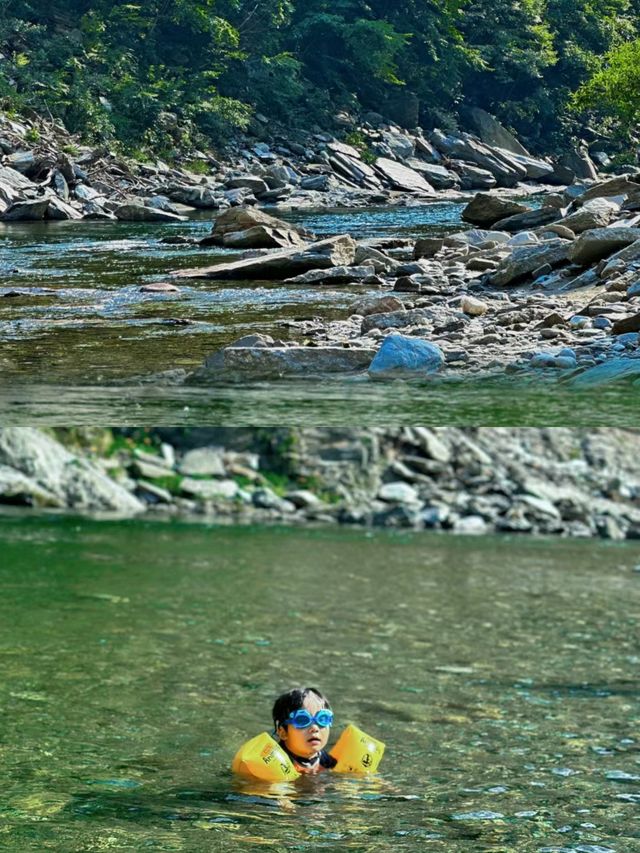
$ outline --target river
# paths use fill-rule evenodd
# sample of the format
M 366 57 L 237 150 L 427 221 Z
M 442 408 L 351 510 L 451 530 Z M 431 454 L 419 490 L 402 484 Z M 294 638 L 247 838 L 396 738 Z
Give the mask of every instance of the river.
M 60 516 L 36 517 L 17 512 L 0 515 L 0 627 L 3 793 L 0 803 L 0 847 L 11 850 L 326 851 L 400 851 L 627 853 L 640 850 L 638 729 L 639 601 L 638 550 L 628 544 L 351 531 L 216 527 L 197 524 L 91 521 Z M 351 719 L 387 744 L 379 777 L 366 780 L 327 774 L 275 791 L 234 781 L 227 767 L 241 741 L 269 727 L 273 696 L 297 681 L 319 685 L 332 698 L 337 732 Z
M 248 332 L 262 331 L 284 340 L 296 334 L 286 323 L 301 319 L 345 317 L 347 306 L 365 290 L 359 286 L 313 288 L 279 283 L 190 281 L 178 294 L 141 294 L 140 285 L 164 279 L 171 270 L 210 264 L 238 253 L 162 243 L 161 238 L 174 235 L 201 237 L 209 232 L 211 215 L 176 224 L 80 222 L 3 225 L 0 234 L 0 413 L 4 424 L 45 423 L 54 425 L 107 423 L 117 425 L 262 424 L 357 424 L 389 416 L 402 423 L 505 425 L 634 425 L 637 417 L 634 396 L 625 388 L 609 388 L 594 408 L 593 395 L 568 392 L 555 386 L 514 384 L 514 380 L 438 380 L 411 387 L 339 378 L 315 383 L 292 381 L 243 383 L 235 387 L 200 388 L 172 386 L 153 379 L 156 374 L 176 369 L 192 370 L 200 366 L 206 356 Z M 462 204 L 449 202 L 396 208 L 294 212 L 288 218 L 322 235 L 348 232 L 359 238 L 440 234 L 459 229 Z

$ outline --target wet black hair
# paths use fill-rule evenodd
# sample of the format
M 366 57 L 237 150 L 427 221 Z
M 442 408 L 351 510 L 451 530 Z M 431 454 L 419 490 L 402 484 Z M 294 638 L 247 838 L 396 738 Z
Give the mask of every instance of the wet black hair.
M 313 687 L 302 687 L 293 689 L 280 695 L 275 701 L 272 712 L 274 724 L 274 728 L 277 730 L 279 726 L 287 726 L 286 721 L 290 713 L 302 708 L 305 700 L 309 694 L 314 694 L 322 704 L 322 708 L 330 710 L 331 708 L 329 701 L 325 695 L 318 689 Z

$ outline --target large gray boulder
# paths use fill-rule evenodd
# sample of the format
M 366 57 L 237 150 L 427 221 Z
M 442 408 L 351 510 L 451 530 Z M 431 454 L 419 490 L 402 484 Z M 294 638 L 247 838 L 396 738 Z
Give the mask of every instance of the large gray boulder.
M 482 141 L 491 146 L 503 149 L 512 154 L 530 156 L 528 151 L 522 145 L 514 135 L 509 131 L 492 115 L 480 108 L 475 107 L 470 110 L 470 116 L 475 127 Z
M 208 358 L 201 369 L 194 373 L 189 380 L 191 384 L 206 384 L 221 381 L 228 381 L 285 377 L 300 377 L 363 371 L 368 367 L 374 354 L 374 349 L 351 349 L 334 346 L 322 347 L 226 347 Z
M 343 267 L 335 267 L 330 269 L 320 270 L 312 270 L 306 273 L 285 280 L 285 283 L 298 284 L 315 284 L 328 285 L 354 283 L 362 283 L 368 278 L 374 275 L 375 271 L 374 266 L 364 265 L 363 266 Z
M 187 217 L 169 212 L 140 203 L 131 202 L 121 205 L 116 208 L 114 212 L 117 219 L 123 221 L 164 222 L 182 222 L 187 221 Z
M 428 341 L 394 334 L 387 337 L 369 367 L 368 371 L 370 378 L 377 380 L 398 379 L 420 379 L 436 373 L 444 364 L 444 355 L 440 347 Z
M 490 226 L 499 221 L 518 214 L 522 214 L 531 211 L 531 207 L 509 200 L 503 199 L 498 196 L 487 193 L 477 193 L 471 201 L 463 210 L 461 215 L 463 220 L 481 226 Z
M 450 161 L 450 168 L 460 176 L 461 189 L 466 190 L 472 189 L 485 190 L 495 187 L 497 184 L 496 178 L 489 171 L 463 161 L 454 159 Z
M 49 197 L 18 201 L 10 205 L 0 216 L 1 221 L 38 221 L 43 220 L 49 206 Z
M 620 210 L 619 204 L 606 198 L 594 197 L 577 210 L 560 220 L 559 224 L 569 228 L 577 235 L 591 229 L 606 227 L 613 220 Z
M 510 256 L 500 263 L 497 269 L 489 276 L 489 282 L 493 285 L 504 287 L 515 283 L 525 278 L 537 269 L 546 265 L 553 267 L 560 265 L 568 259 L 569 251 L 573 243 L 565 240 L 558 239 L 531 246 L 527 246 L 514 250 Z
M 460 178 L 456 173 L 439 164 L 432 164 L 416 158 L 407 159 L 406 165 L 423 176 L 435 189 L 448 189 L 460 186 Z
M 418 194 L 425 196 L 435 196 L 435 191 L 432 185 L 417 171 L 387 158 L 382 157 L 377 159 L 375 164 L 378 171 L 391 186 L 397 189 Z
M 181 270 L 174 273 L 176 278 L 202 278 L 222 280 L 247 280 L 282 279 L 307 272 L 314 269 L 325 269 L 341 266 L 352 266 L 355 258 L 356 243 L 349 235 L 341 235 L 311 244 L 305 249 L 291 249 L 263 255 L 258 257 L 191 270 Z
M 633 243 L 640 238 L 640 229 L 626 226 L 620 227 L 598 228 L 586 231 L 577 238 L 571 245 L 568 257 L 573 262 L 582 266 L 587 266 Z
M 121 486 L 114 482 L 93 463 L 68 451 L 56 440 L 37 429 L 25 427 L 8 427 L 0 429 L 0 465 L 5 466 L 35 484 L 33 495 L 34 501 L 56 502 L 60 506 L 76 509 L 94 511 L 110 511 L 123 514 L 134 514 L 144 510 L 143 504 Z M 15 491 L 17 481 L 15 476 L 12 487 Z
M 304 246 L 313 235 L 295 227 L 260 210 L 249 207 L 232 207 L 222 213 L 216 218 L 211 236 L 203 242 L 222 245 L 231 248 L 284 248 Z
M 557 220 L 558 215 L 556 209 L 549 207 L 541 207 L 536 209 L 513 215 L 495 222 L 492 227 L 498 230 L 506 231 L 512 233 L 535 228 L 552 223 Z
M 431 135 L 431 141 L 440 152 L 451 158 L 458 158 L 475 164 L 481 168 L 490 172 L 501 186 L 514 186 L 520 181 L 527 177 L 527 169 L 518 163 L 507 154 L 491 148 L 468 134 L 461 134 L 460 136 L 446 135 L 436 129 Z

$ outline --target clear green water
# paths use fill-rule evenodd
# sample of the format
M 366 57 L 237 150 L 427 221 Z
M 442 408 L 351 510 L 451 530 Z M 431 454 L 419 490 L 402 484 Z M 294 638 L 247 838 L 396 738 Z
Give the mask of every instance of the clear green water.
M 206 527 L 197 525 L 96 522 L 15 514 L 0 516 L 0 612 L 2 796 L 0 800 L 1 850 L 351 851 L 558 851 L 631 853 L 640 850 L 640 754 L 638 748 L 639 587 L 638 548 L 620 544 L 308 530 Z M 367 780 L 325 775 L 274 792 L 235 782 L 226 769 L 239 742 L 267 727 L 273 694 L 300 680 L 319 684 L 331 697 L 339 726 L 352 719 L 388 744 L 379 778 Z

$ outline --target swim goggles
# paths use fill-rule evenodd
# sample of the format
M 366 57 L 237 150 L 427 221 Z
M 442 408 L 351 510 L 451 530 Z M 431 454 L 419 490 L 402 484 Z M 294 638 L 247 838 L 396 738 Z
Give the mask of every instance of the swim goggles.
M 304 729 L 309 727 L 314 723 L 321 728 L 330 727 L 333 722 L 333 711 L 326 709 L 321 709 L 314 717 L 306 709 L 300 709 L 290 713 L 286 721 L 298 729 Z

